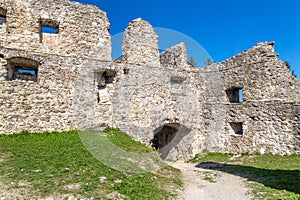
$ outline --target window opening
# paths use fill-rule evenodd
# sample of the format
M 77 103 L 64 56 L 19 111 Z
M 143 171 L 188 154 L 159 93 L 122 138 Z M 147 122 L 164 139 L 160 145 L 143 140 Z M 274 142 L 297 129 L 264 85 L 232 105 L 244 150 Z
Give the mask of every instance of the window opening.
M 0 8 L 0 25 L 5 25 L 7 21 L 6 11 L 7 12 L 8 11 L 4 10 L 6 9 Z
M 105 103 L 109 101 L 109 94 L 107 86 L 113 83 L 116 75 L 116 72 L 112 70 L 107 70 L 103 72 L 97 72 L 96 75 L 96 82 L 98 91 L 97 94 L 97 99 L 98 103 L 103 102 L 101 103 Z
M 243 123 L 241 122 L 232 122 L 231 121 L 230 126 L 235 134 L 238 135 L 243 135 Z
M 41 19 L 40 22 L 40 42 L 43 43 L 43 41 L 47 43 L 47 41 L 53 39 L 53 37 L 51 37 L 51 35 L 54 36 L 59 33 L 59 22 L 55 21 L 56 20 L 46 19 Z
M 32 81 L 37 82 L 38 78 L 38 71 L 39 63 L 33 60 L 25 58 L 13 58 L 8 61 L 9 70 L 8 71 L 8 80 L 19 80 Z
M 233 103 L 239 103 L 243 102 L 243 92 L 242 88 L 232 88 L 227 90 L 226 89 L 226 93 L 230 102 Z

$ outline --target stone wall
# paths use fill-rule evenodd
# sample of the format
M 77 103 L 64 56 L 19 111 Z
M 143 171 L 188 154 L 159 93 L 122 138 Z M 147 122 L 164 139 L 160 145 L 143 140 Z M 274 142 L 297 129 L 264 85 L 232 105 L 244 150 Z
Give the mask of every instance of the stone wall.
M 0 133 L 17 133 L 23 130 L 28 130 L 33 132 L 48 131 L 59 131 L 72 129 L 75 127 L 73 121 L 73 111 L 72 106 L 74 82 L 77 76 L 77 68 L 75 60 L 64 57 L 49 55 L 46 56 L 19 50 L 6 49 L 2 48 L 0 52 L 4 57 L 1 61 L 0 67 L 6 68 L 8 64 L 7 60 L 17 57 L 28 58 L 38 61 L 40 64 L 38 71 L 38 82 L 21 80 L 7 81 L 7 73 L 1 74 L 0 83 L 0 105 L 1 109 L 0 122 Z
M 236 56 L 221 63 L 218 63 L 214 73 L 220 76 L 211 77 L 221 83 L 210 90 L 219 89 L 223 94 L 223 98 L 216 98 L 219 95 L 213 95 L 215 98 L 212 102 L 208 102 L 208 111 L 210 116 L 215 114 L 218 118 L 213 118 L 209 121 L 213 129 L 207 142 L 210 150 L 218 151 L 241 152 L 256 152 L 281 154 L 290 153 L 299 153 L 299 129 L 294 127 L 300 127 L 297 109 L 294 108 L 299 104 L 300 98 L 300 82 L 290 72 L 286 64 L 278 59 L 278 55 L 274 51 L 274 42 L 267 42 L 258 44 L 252 48 Z M 231 104 L 225 90 L 237 88 L 242 89 L 243 97 L 243 102 Z M 242 124 L 243 135 L 236 134 L 230 125 L 231 123 Z M 214 129 L 219 122 L 218 132 Z
M 0 2 L 0 17 L 6 15 L 6 21 L 0 25 L 0 63 L 0 134 L 17 133 L 25 129 L 32 132 L 51 131 L 58 131 L 76 129 L 116 127 L 127 133 L 137 140 L 159 148 L 163 158 L 176 159 L 188 159 L 205 149 L 224 152 L 256 152 L 281 154 L 300 153 L 300 81 L 292 76 L 286 64 L 278 59 L 278 55 L 274 51 L 274 43 L 267 42 L 261 43 L 221 63 L 214 63 L 201 69 L 192 67 L 186 64 L 186 48 L 182 43 L 168 49 L 160 55 L 158 49 L 158 37 L 150 24 L 142 19 L 133 20 L 125 30 L 123 45 L 123 60 L 111 60 L 111 39 L 108 32 L 109 24 L 106 13 L 95 7 L 65 0 L 45 1 L 29 1 L 5 0 Z M 46 25 L 58 30 L 58 34 L 41 33 L 41 25 Z M 241 102 L 240 93 L 244 96 Z
M 6 32 L 0 36 L 0 47 L 12 48 L 40 53 L 54 54 L 62 56 L 68 56 L 89 57 L 107 60 L 111 60 L 111 43 L 110 36 L 108 32 L 110 25 L 106 13 L 100 10 L 96 7 L 66 0 L 34 0 L 30 1 L 8 0 L 2 0 L 0 3 L 0 8 L 6 10 L 7 21 L 6 24 Z M 56 24 L 58 30 L 58 34 L 52 34 L 50 41 L 45 39 L 45 35 L 50 35 L 41 33 L 41 26 L 44 22 L 48 26 Z M 43 35 L 44 40 L 40 39 Z
M 122 46 L 122 51 L 123 59 L 130 63 L 150 65 L 160 65 L 159 59 L 158 42 L 158 36 L 154 31 L 150 23 L 140 18 L 138 18 L 129 23 L 126 29 L 124 34 L 124 38 Z

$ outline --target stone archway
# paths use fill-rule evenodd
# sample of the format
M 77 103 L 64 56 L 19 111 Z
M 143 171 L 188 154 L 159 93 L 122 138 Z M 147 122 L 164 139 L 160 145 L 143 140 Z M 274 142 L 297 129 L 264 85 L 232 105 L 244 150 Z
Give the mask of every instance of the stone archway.
M 161 154 L 161 156 L 163 159 L 167 158 L 172 148 L 176 147 L 179 143 L 186 135 L 190 133 L 191 130 L 184 126 L 178 123 L 168 123 L 166 124 L 161 126 L 154 130 L 154 138 L 152 141 L 152 146 L 156 148 Z

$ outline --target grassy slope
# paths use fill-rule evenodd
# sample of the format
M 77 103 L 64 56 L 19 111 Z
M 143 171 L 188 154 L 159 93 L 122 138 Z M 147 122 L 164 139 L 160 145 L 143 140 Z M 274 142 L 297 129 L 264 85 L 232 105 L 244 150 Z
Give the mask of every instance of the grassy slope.
M 99 199 L 117 198 L 144 199 L 168 199 L 172 197 L 175 189 L 180 187 L 182 183 L 179 178 L 180 172 L 170 167 L 162 169 L 155 173 L 133 174 L 128 174 L 117 171 L 102 164 L 89 154 L 83 145 L 76 131 L 69 131 L 71 132 L 34 134 L 25 133 L 7 136 L 0 135 L 0 181 L 6 186 L 6 190 L 11 190 L 20 189 L 25 194 L 19 193 L 22 197 L 27 199 L 55 196 L 71 195 L 79 197 Z M 152 150 L 137 142 L 132 141 L 128 136 L 115 130 L 111 130 L 109 136 L 110 140 L 130 150 L 135 150 L 147 152 Z M 106 177 L 105 181 L 101 184 L 100 177 Z
M 237 156 L 232 154 L 210 153 L 207 152 L 202 155 L 197 156 L 190 162 L 198 163 L 198 167 L 208 168 L 233 174 L 244 177 L 251 181 L 250 186 L 255 199 L 265 199 L 276 200 L 280 199 L 295 200 L 300 200 L 300 155 L 283 156 L 277 155 L 247 155 Z

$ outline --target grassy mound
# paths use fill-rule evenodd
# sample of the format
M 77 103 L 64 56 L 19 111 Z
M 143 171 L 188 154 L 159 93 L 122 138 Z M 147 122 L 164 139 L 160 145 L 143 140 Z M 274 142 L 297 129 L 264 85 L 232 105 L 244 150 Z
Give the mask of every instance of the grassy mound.
M 37 199 L 51 197 L 55 199 L 62 199 L 70 197 L 74 198 L 97 199 L 169 199 L 175 196 L 175 190 L 181 187 L 180 174 L 179 170 L 169 167 L 162 168 L 156 172 L 148 173 L 133 174 L 121 172 L 111 168 L 103 164 L 93 157 L 83 144 L 77 131 L 71 131 L 59 133 L 53 132 L 53 133 L 31 134 L 27 132 L 23 132 L 15 135 L 0 135 L 0 197 L 5 197 L 8 199 Z M 152 150 L 141 144 L 132 140 L 131 138 L 115 129 L 106 130 L 107 137 L 114 143 L 127 150 L 141 152 L 150 152 Z

